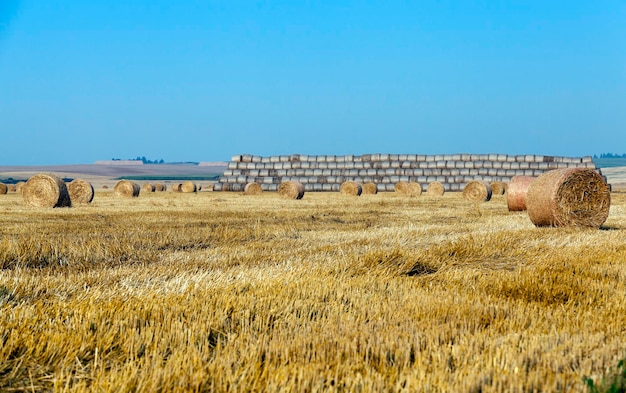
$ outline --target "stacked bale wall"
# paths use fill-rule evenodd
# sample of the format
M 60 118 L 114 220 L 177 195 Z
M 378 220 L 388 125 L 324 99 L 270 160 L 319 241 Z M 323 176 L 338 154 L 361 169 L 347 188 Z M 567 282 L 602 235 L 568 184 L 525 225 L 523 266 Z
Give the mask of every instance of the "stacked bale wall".
M 568 157 L 532 155 L 478 154 L 423 155 L 415 154 L 374 154 L 338 156 L 330 155 L 303 155 L 299 154 L 275 156 L 246 155 L 234 155 L 223 174 L 214 185 L 213 191 L 244 191 L 245 185 L 252 182 L 259 183 L 263 191 L 276 191 L 281 182 L 294 181 L 301 183 L 307 192 L 324 191 L 339 191 L 342 183 L 352 181 L 362 184 L 375 183 L 380 191 L 392 192 L 396 183 L 403 182 L 417 182 L 425 190 L 430 182 L 440 182 L 446 191 L 462 191 L 467 184 L 472 181 L 499 182 L 508 183 L 513 176 L 531 176 L 536 177 L 549 170 L 573 167 L 580 167 L 596 169 L 591 157 Z

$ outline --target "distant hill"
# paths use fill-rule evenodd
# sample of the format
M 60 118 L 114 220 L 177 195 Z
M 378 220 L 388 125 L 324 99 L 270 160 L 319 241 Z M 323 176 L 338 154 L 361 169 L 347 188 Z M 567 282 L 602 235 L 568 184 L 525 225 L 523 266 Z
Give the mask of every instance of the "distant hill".
M 606 168 L 619 167 L 626 166 L 626 157 L 619 157 L 615 158 L 593 158 L 593 161 L 598 168 Z

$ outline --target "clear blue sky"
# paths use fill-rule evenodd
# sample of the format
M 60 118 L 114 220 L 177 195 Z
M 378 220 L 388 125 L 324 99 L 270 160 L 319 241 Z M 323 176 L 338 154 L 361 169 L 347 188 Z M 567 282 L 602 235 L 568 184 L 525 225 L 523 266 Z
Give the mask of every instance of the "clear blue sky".
M 391 1 L 264 1 L 62 0 L 56 1 L 0 0 L 0 165 L 70 164 L 140 156 L 168 161 L 228 161 L 233 154 L 251 154 L 480 153 L 579 155 L 626 152 L 626 1 L 606 1 Z

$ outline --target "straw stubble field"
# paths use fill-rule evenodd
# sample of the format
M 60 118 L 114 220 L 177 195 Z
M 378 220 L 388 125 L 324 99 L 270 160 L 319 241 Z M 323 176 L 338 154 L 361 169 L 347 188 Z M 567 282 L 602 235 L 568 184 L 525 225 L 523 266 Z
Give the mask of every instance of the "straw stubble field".
M 29 209 L 18 194 L 4 195 L 0 201 L 3 224 L 0 228 L 0 390 L 97 391 L 534 391 L 585 391 L 584 376 L 598 380 L 626 356 L 626 194 L 613 194 L 610 217 L 600 230 L 534 228 L 525 212 L 508 212 L 505 196 L 494 196 L 489 203 L 472 204 L 453 192 L 440 197 L 408 197 L 385 192 L 356 198 L 334 193 L 307 193 L 301 201 L 279 198 L 275 192 L 246 197 L 239 193 L 149 193 L 133 199 L 117 199 L 112 192 L 97 191 L 93 203 L 72 208 Z

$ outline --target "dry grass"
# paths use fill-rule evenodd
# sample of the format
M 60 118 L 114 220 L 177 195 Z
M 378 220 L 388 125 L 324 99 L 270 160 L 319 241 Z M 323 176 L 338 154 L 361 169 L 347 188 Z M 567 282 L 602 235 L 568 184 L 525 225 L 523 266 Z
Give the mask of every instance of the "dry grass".
M 269 192 L 247 199 L 239 193 L 155 194 L 149 198 L 117 199 L 112 192 L 98 192 L 92 204 L 83 209 L 32 210 L 26 207 L 20 194 L 3 195 L 0 240 L 0 390 L 89 392 L 94 391 L 471 391 L 585 391 L 583 376 L 600 377 L 626 355 L 626 243 L 626 194 L 614 194 L 610 216 L 601 230 L 534 227 L 526 213 L 509 213 L 504 198 L 480 205 L 468 205 L 460 193 L 449 192 L 440 198 L 408 198 L 384 192 L 347 203 L 338 193 L 308 193 L 298 204 Z

